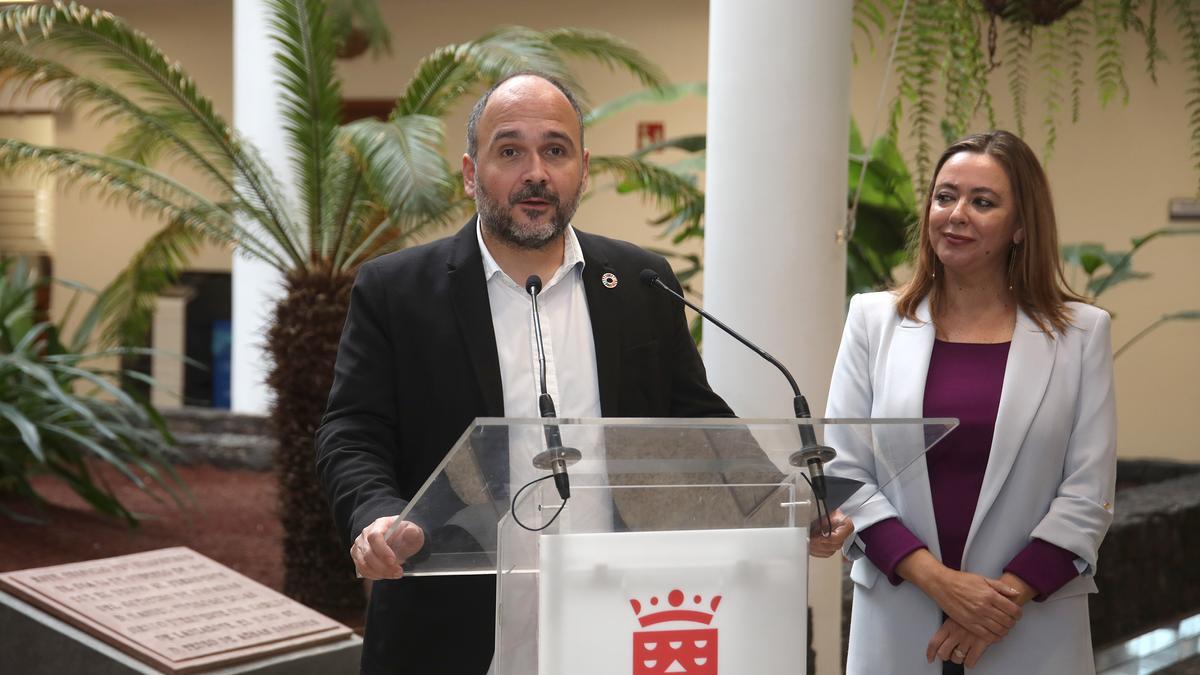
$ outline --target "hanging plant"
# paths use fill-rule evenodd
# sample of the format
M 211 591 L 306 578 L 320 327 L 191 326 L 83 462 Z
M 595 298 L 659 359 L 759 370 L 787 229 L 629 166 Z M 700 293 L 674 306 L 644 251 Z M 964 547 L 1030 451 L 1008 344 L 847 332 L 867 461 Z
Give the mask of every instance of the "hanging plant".
M 336 44 L 336 56 L 340 59 L 354 59 L 370 51 L 376 57 L 390 53 L 390 32 L 375 0 L 329 0 L 326 4 L 326 16 Z
M 1043 26 L 1052 24 L 1060 19 L 1068 12 L 1081 4 L 1083 0 L 982 0 L 983 8 L 994 16 Z
M 1083 91 L 1090 77 L 1102 107 L 1117 99 L 1126 105 L 1130 95 L 1123 54 L 1128 40 L 1138 40 L 1144 47 L 1145 69 L 1156 84 L 1158 68 L 1168 59 L 1158 40 L 1159 21 L 1166 20 L 1183 36 L 1183 52 L 1172 61 L 1187 71 L 1189 141 L 1200 195 L 1200 2 L 1190 0 L 857 0 L 856 18 L 890 14 L 889 26 L 900 26 L 894 68 L 899 84 L 889 117 L 892 134 L 904 133 L 914 141 L 914 179 L 919 190 L 927 183 L 933 158 L 943 144 L 934 142 L 938 131 L 946 143 L 967 133 L 975 116 L 984 115 L 990 128 L 998 126 L 989 88 L 1000 78 L 1013 104 L 1013 119 L 1008 123 L 1024 136 L 1034 108 L 1040 108 L 1040 124 L 1045 134 L 1044 160 L 1052 156 L 1059 126 L 1068 112 L 1071 123 L 1079 121 Z M 1030 101 L 1031 81 L 1045 82 L 1045 93 L 1037 100 Z M 857 20 L 856 24 L 874 44 L 873 27 L 880 22 Z

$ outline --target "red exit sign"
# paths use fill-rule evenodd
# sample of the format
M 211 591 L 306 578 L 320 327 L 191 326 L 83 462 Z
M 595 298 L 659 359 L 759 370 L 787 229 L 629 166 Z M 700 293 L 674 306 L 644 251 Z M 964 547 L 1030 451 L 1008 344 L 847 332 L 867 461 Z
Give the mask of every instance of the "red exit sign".
M 646 147 L 666 140 L 664 122 L 658 122 L 639 122 L 637 126 L 637 149 L 642 149 Z

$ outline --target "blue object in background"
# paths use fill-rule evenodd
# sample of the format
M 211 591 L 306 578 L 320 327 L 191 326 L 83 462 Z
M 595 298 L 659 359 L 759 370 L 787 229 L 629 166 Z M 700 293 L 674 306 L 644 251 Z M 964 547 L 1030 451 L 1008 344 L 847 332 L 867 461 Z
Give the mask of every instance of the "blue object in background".
M 212 336 L 211 340 L 212 354 L 212 407 L 216 408 L 227 409 L 231 408 L 231 320 L 217 320 L 212 323 Z

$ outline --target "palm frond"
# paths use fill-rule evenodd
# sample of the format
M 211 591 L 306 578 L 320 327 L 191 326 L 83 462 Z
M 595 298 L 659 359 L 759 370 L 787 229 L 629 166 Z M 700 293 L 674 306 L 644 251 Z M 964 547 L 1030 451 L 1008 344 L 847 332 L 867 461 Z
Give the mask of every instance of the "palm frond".
M 150 238 L 102 293 L 98 305 L 108 319 L 102 342 L 109 345 L 141 344 L 148 334 L 158 295 L 176 282 L 186 266 L 188 258 L 198 250 L 205 238 L 194 226 L 182 218 L 177 218 Z
M 660 68 L 645 57 L 630 44 L 612 35 L 598 31 L 585 30 L 573 28 L 558 28 L 543 32 L 543 37 L 558 53 L 583 57 L 602 63 L 612 70 L 622 70 L 634 76 L 646 87 L 657 88 L 665 86 L 668 82 L 667 76 Z
M 540 72 L 563 81 L 585 101 L 586 95 L 562 59 L 566 56 L 582 56 L 631 73 L 650 88 L 666 87 L 666 79 L 659 69 L 628 44 L 606 33 L 573 29 L 558 29 L 542 32 L 520 26 L 502 26 L 471 42 L 442 47 L 421 60 L 392 113 L 392 118 L 413 114 L 441 116 L 477 83 L 495 81 L 513 72 L 528 70 Z
M 357 242 L 353 250 L 347 250 L 344 246 L 342 256 L 335 261 L 334 270 L 349 270 L 379 255 L 398 250 L 411 243 L 415 237 L 428 230 L 460 222 L 475 209 L 474 200 L 465 194 L 461 172 L 457 172 L 451 179 L 453 187 L 451 195 L 433 210 L 422 214 L 399 214 L 397 220 L 392 218 L 377 195 L 373 195 L 356 203 L 356 212 L 351 218 L 351 225 L 345 241 Z
M 443 211 L 456 189 L 449 167 L 441 152 L 443 137 L 442 122 L 437 118 L 424 115 L 408 115 L 385 122 L 370 119 L 357 121 L 343 127 L 344 142 L 356 159 L 368 191 L 377 196 L 392 223 L 423 221 Z M 355 249 L 362 243 L 351 237 L 341 243 L 339 248 Z
M 0 41 L 0 86 L 12 86 L 14 95 L 31 93 L 44 88 L 52 90 L 63 109 L 84 109 L 99 116 L 96 122 L 116 121 L 125 125 L 125 129 L 116 139 L 110 153 L 149 165 L 153 163 L 153 159 L 165 153 L 184 161 L 221 189 L 232 195 L 234 190 L 229 174 L 231 165 L 227 157 L 209 152 L 186 137 L 191 132 L 194 121 L 190 113 L 178 109 L 146 110 L 112 87 L 95 79 L 84 76 L 57 62 L 29 53 L 16 44 Z
M 274 55 L 282 92 L 281 109 L 297 185 L 307 223 L 309 260 L 314 261 L 320 254 L 323 227 L 329 223 L 323 214 L 328 178 L 342 103 L 340 84 L 334 73 L 334 38 L 325 19 L 325 6 L 321 0 L 270 0 L 270 35 L 277 48 Z
M 632 156 L 592 156 L 589 165 L 590 173 L 594 176 L 609 174 L 617 180 L 617 190 L 621 193 L 638 193 L 666 212 L 654 222 L 667 225 L 664 234 L 671 236 L 676 243 L 703 234 L 704 195 L 689 178 Z
M 199 93 L 195 85 L 178 64 L 169 60 L 150 39 L 107 12 L 87 8 L 75 3 L 56 2 L 52 5 L 28 5 L 0 7 L 0 43 L 19 44 L 29 49 L 44 45 L 65 56 L 72 55 L 86 59 L 117 76 L 121 84 L 137 92 L 140 100 L 162 112 L 177 110 L 189 116 L 197 140 L 215 153 L 225 156 L 234 168 L 236 186 L 249 192 L 246 201 L 263 216 L 261 226 L 277 240 L 278 248 L 297 266 L 302 267 L 305 261 L 294 241 L 295 225 L 288 216 L 285 200 L 275 184 L 263 178 L 270 175 L 268 168 L 215 110 L 211 101 Z
M 237 244 L 245 248 L 248 254 L 261 259 L 280 269 L 286 269 L 285 264 L 271 246 L 242 224 L 228 206 L 215 203 L 168 176 L 132 161 L 90 152 L 39 146 L 11 139 L 1 139 L 0 144 L 0 171 L 26 170 L 36 175 L 52 176 L 62 184 L 96 192 L 98 196 L 121 201 L 134 208 L 170 219 L 183 218 L 215 240 Z
M 333 153 L 330 158 L 329 169 L 326 173 L 326 184 L 322 192 L 326 195 L 326 206 L 322 209 L 323 221 L 320 225 L 320 242 L 319 259 L 325 261 L 333 260 L 335 250 L 340 244 L 352 222 L 355 206 L 362 198 L 364 188 L 363 177 L 355 157 L 342 139 L 343 131 L 338 129 Z
M 502 26 L 469 43 L 465 43 L 464 48 L 472 66 L 478 73 L 483 82 L 494 82 L 514 72 L 529 70 L 545 74 L 562 82 L 573 90 L 582 103 L 587 100 L 586 93 L 565 63 L 554 45 L 544 38 L 541 32 L 521 26 Z
M 352 270 L 362 262 L 369 259 L 372 243 L 385 229 L 396 229 L 388 219 L 387 210 L 383 205 L 366 198 L 353 201 L 346 206 L 349 210 L 344 226 L 338 234 L 331 248 L 331 273 Z
M 609 118 L 616 114 L 637 106 L 648 105 L 659 105 L 672 103 L 688 96 L 698 96 L 703 97 L 707 95 L 707 86 L 705 82 L 692 82 L 688 83 L 671 84 L 643 89 L 617 98 L 595 107 L 584 116 L 584 126 L 590 126 Z
M 405 87 L 404 93 L 397 101 L 391 118 L 409 115 L 441 116 L 454 104 L 480 79 L 481 75 L 477 68 L 472 67 L 468 45 L 450 45 L 436 50 L 419 62 L 413 76 Z
M 392 119 L 406 115 L 441 116 L 477 83 L 495 81 L 510 73 L 525 70 L 536 70 L 564 80 L 571 78 L 569 72 L 540 33 L 527 27 L 498 27 L 475 41 L 445 46 L 436 50 L 420 61 L 391 115 Z
M 685 152 L 700 155 L 699 159 L 703 160 L 703 154 L 706 149 L 707 139 L 707 134 L 694 134 L 669 138 L 643 147 L 630 154 L 636 158 L 642 158 L 653 152 L 669 149 L 681 150 Z M 703 162 L 701 161 L 698 166 L 703 167 Z M 688 162 L 694 165 L 695 162 Z M 698 170 L 703 171 L 702 167 Z

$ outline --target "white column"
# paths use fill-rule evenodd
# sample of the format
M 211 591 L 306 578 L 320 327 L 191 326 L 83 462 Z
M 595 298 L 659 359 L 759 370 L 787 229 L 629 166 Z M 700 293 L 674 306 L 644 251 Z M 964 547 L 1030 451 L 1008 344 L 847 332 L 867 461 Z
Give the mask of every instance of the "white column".
M 710 0 L 710 20 L 704 300 L 707 308 L 789 366 L 817 418 L 822 415 L 844 316 L 845 249 L 835 237 L 846 215 L 851 23 L 852 3 L 840 1 L 752 0 Z M 741 417 L 790 417 L 792 393 L 777 370 L 710 326 L 704 331 L 704 356 L 711 383 Z M 815 561 L 810 572 L 810 601 L 815 613 L 814 644 L 817 654 L 816 673 L 827 675 L 840 672 L 841 561 Z
M 151 403 L 159 409 L 176 408 L 182 406 L 185 380 L 183 356 L 186 352 L 186 306 L 189 299 L 187 289 L 172 289 L 156 298 L 151 335 L 154 354 L 151 358 L 151 375 L 160 386 L 151 389 Z
M 266 1 L 262 0 L 234 0 L 234 123 L 238 131 L 259 149 L 265 161 L 285 189 L 292 184 L 281 115 L 278 107 L 279 87 L 275 81 L 275 68 L 272 45 L 268 37 Z M 271 397 L 265 383 L 267 360 L 265 349 L 265 331 L 276 303 L 283 294 L 282 278 L 279 273 L 265 263 L 234 254 L 232 274 L 232 321 L 231 406 L 236 413 L 266 413 Z

